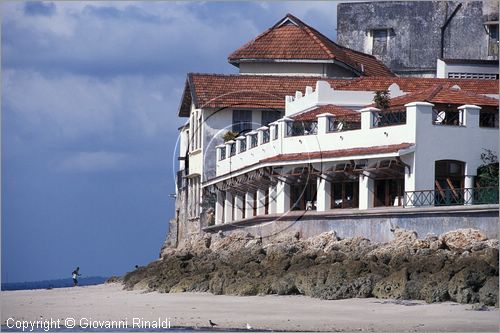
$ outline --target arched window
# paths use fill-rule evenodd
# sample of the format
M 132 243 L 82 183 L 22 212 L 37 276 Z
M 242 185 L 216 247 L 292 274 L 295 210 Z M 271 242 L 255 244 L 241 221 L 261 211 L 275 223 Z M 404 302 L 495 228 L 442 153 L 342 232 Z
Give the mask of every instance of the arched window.
M 436 189 L 435 205 L 444 205 L 463 204 L 463 193 L 465 174 L 465 162 L 454 160 L 439 160 L 435 162 L 435 191 Z

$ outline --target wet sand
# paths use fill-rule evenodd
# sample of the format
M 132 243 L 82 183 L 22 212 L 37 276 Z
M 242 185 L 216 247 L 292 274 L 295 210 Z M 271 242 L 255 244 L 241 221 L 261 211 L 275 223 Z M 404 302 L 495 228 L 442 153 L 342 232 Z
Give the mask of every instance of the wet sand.
M 81 319 L 99 321 L 108 320 L 132 322 L 133 318 L 140 318 L 151 321 L 168 318 L 172 327 L 192 327 L 199 328 L 208 327 L 210 319 L 221 328 L 245 329 L 248 322 L 253 329 L 292 331 L 356 331 L 411 332 L 499 332 L 499 308 L 490 308 L 486 311 L 473 311 L 471 305 L 464 305 L 450 302 L 433 304 L 427 304 L 422 301 L 405 301 L 383 300 L 373 298 L 327 301 L 301 296 L 276 296 L 272 295 L 243 297 L 231 296 L 218 296 L 207 293 L 191 293 L 163 294 L 155 292 L 123 291 L 121 284 L 103 284 L 103 285 L 45 290 L 1 291 L 1 317 L 3 326 L 10 317 L 19 320 L 61 319 L 74 318 L 77 326 Z

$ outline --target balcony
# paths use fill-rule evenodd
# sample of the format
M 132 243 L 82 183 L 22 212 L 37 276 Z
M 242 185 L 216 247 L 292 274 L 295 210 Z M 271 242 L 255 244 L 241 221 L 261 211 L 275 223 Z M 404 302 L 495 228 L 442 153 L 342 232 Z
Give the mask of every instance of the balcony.
M 216 168 L 216 176 L 221 176 L 258 163 L 272 157 L 288 154 L 300 154 L 306 158 L 310 153 L 410 143 L 419 147 L 427 153 L 426 159 L 438 160 L 444 151 L 470 154 L 479 148 L 497 149 L 498 129 L 480 127 L 480 108 L 472 105 L 465 105 L 458 108 L 454 114 L 460 114 L 458 126 L 437 126 L 433 105 L 425 102 L 416 102 L 405 105 L 406 109 L 396 112 L 384 112 L 375 108 L 360 109 L 361 121 L 349 121 L 328 113 L 317 115 L 317 121 L 298 121 L 285 117 L 267 127 L 259 128 L 236 139 L 236 146 L 221 145 L 217 147 L 218 161 Z

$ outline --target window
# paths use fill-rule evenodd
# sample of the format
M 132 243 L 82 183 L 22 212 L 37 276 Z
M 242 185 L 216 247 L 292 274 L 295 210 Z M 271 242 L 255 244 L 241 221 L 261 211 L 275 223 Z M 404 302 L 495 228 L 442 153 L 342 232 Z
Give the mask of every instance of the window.
M 490 24 L 492 25 L 487 25 L 488 39 L 488 56 L 498 56 L 499 44 L 499 28 L 498 24 Z
M 371 31 L 372 37 L 372 55 L 385 55 L 387 51 L 388 38 L 389 34 L 389 29 L 375 29 Z
M 189 134 L 190 132 L 189 141 L 190 151 L 194 151 L 201 148 L 202 138 L 202 116 L 200 111 L 195 111 L 191 113 L 190 118 L 190 125 Z
M 226 157 L 226 149 L 227 148 L 223 147 L 221 148 L 220 149 L 220 160 L 224 160 Z
M 463 204 L 463 198 L 464 192 L 463 192 L 465 173 L 465 163 L 461 161 L 449 160 L 440 160 L 435 162 L 435 205 L 446 205 Z
M 261 125 L 263 126 L 267 126 L 271 123 L 281 118 L 281 112 L 277 111 L 262 111 L 261 118 Z
M 252 111 L 250 110 L 233 110 L 233 120 L 232 125 L 233 123 L 232 130 L 235 132 L 239 133 L 243 133 L 247 131 L 252 129 Z
M 200 205 L 201 190 L 200 183 L 200 177 L 195 177 L 188 180 L 188 217 L 191 218 L 195 218 L 199 217 Z

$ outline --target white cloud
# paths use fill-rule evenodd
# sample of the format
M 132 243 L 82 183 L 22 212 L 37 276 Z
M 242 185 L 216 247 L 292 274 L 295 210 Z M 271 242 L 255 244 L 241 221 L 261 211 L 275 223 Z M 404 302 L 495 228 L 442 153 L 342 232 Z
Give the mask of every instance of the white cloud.
M 98 151 L 100 152 L 81 152 L 73 154 L 61 161 L 57 168 L 62 171 L 71 172 L 85 172 L 108 171 L 114 170 L 127 167 L 131 157 L 126 154 L 121 153 Z

